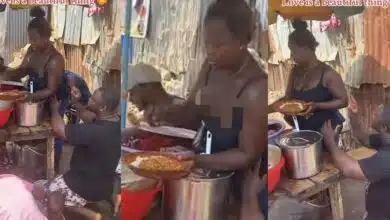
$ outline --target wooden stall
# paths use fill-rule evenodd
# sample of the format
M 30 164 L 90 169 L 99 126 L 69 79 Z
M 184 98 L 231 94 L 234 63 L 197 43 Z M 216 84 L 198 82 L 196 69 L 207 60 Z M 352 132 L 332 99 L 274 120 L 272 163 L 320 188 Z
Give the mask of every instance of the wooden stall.
M 55 138 L 52 133 L 52 129 L 49 122 L 45 121 L 38 126 L 32 127 L 21 127 L 16 125 L 12 123 L 1 129 L 0 130 L 0 142 L 5 144 L 7 142 L 16 142 L 27 141 L 42 140 L 46 140 L 46 176 L 49 181 L 55 177 L 54 160 L 54 155 L 55 151 L 54 150 Z
M 342 197 L 341 192 L 341 182 L 343 178 L 342 174 L 339 169 L 335 168 L 328 156 L 325 161 L 324 169 L 318 174 L 312 177 L 306 179 L 298 180 L 290 179 L 286 177 L 282 177 L 280 182 L 276 191 L 269 195 L 269 208 L 271 208 L 273 204 L 278 198 L 278 197 L 285 196 L 295 199 L 299 201 L 304 201 L 311 197 L 316 195 L 323 191 L 327 191 L 330 201 L 330 205 L 332 213 L 332 220 L 344 220 L 344 213 Z M 350 151 L 347 153 L 352 157 L 357 160 L 369 157 L 375 153 L 375 151 L 371 149 L 364 147 L 360 147 Z

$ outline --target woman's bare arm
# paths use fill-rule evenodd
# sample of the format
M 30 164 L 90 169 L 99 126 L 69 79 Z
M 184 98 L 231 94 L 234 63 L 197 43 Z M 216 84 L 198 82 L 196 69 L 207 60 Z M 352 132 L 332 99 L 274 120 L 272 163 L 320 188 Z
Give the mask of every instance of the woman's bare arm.
M 40 100 L 48 98 L 55 94 L 58 88 L 62 82 L 64 73 L 65 66 L 65 62 L 63 57 L 61 56 L 63 55 L 58 54 L 50 60 L 47 66 L 48 78 L 48 87 L 46 88 L 33 93 L 31 99 L 35 101 L 36 100 Z
M 330 71 L 325 72 L 324 79 L 324 86 L 326 86 L 329 90 L 333 97 L 333 100 L 327 102 L 315 103 L 315 108 L 318 110 L 334 110 L 344 108 L 348 106 L 348 95 L 345 86 L 341 77 L 338 73 L 333 70 L 328 70 Z

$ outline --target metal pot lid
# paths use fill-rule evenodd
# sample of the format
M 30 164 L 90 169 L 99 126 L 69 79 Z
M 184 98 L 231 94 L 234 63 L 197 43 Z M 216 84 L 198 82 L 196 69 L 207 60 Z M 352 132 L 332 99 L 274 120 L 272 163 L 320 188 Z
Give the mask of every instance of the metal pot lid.
M 307 147 L 318 142 L 322 141 L 323 136 L 319 132 L 307 130 L 303 130 L 301 131 L 295 131 L 289 132 L 280 136 L 277 141 L 279 146 L 283 147 L 294 148 L 298 148 Z
M 187 178 L 188 179 L 196 181 L 214 181 L 216 180 L 229 178 L 235 173 L 231 171 L 218 171 L 203 169 L 194 169 L 191 173 Z

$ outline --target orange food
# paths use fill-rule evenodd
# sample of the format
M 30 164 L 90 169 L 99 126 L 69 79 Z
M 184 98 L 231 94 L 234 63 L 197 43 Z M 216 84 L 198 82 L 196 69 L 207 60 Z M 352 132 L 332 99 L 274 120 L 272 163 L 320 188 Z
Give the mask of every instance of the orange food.
M 286 112 L 299 112 L 304 110 L 304 105 L 302 103 L 296 102 L 287 102 L 283 104 L 280 106 L 280 110 L 281 109 Z
M 173 158 L 161 155 L 153 155 L 149 156 L 138 156 L 134 158 L 134 157 L 129 160 L 125 159 L 126 163 L 130 165 L 144 170 L 155 171 L 181 171 L 185 169 L 183 165 L 180 161 Z
M 291 115 L 298 114 L 306 110 L 308 106 L 303 102 L 298 100 L 285 100 L 275 103 L 274 108 L 277 109 L 275 110 L 284 114 L 289 114 Z
M 10 91 L 0 92 L 0 100 L 9 101 L 16 100 L 23 97 L 25 94 L 26 96 L 26 92 L 17 90 L 12 90 Z

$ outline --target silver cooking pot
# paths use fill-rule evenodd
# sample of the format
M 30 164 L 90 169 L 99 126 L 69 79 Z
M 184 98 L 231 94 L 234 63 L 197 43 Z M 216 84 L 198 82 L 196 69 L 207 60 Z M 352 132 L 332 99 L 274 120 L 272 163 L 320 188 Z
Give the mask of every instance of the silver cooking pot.
M 286 160 L 286 167 L 288 174 L 291 178 L 298 179 L 302 179 L 307 178 L 313 176 L 317 174 L 321 171 L 323 167 L 323 162 L 322 155 L 323 151 L 322 146 L 323 135 L 315 131 L 305 130 L 299 131 L 293 131 L 283 134 L 277 138 L 277 144 L 281 147 L 284 156 Z
M 44 105 L 45 101 L 41 101 L 39 102 L 20 102 L 16 103 L 16 109 L 15 113 L 16 121 L 17 125 L 27 127 L 31 127 L 39 125 L 43 118 Z
M 175 220 L 182 220 L 186 219 L 197 220 L 206 220 L 227 219 L 227 210 L 228 200 L 231 189 L 231 180 L 234 173 L 232 172 L 219 173 L 213 172 L 191 173 L 187 178 L 177 180 L 167 181 L 165 184 L 163 194 L 163 213 L 164 219 Z

